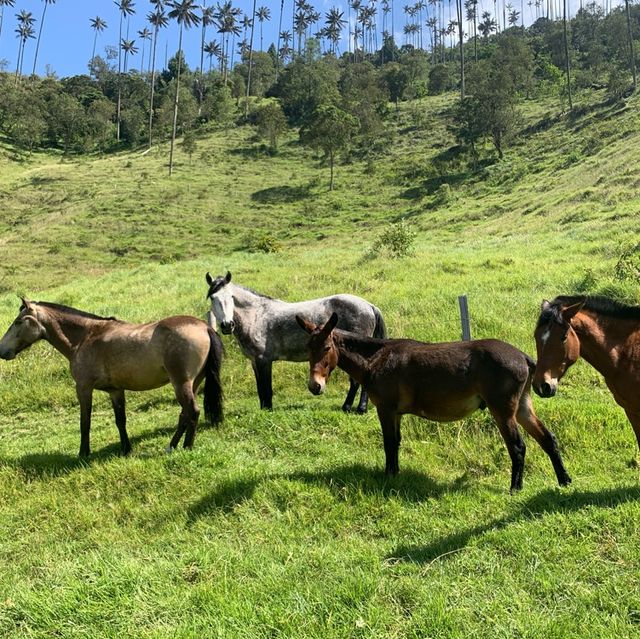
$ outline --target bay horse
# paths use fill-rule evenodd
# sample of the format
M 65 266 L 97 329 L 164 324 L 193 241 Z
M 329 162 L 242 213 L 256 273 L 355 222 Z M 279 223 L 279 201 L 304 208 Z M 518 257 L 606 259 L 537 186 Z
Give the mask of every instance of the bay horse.
M 548 398 L 556 394 L 559 382 L 572 364 L 581 356 L 602 375 L 615 400 L 624 410 L 634 430 L 639 447 L 640 445 L 640 306 L 628 306 L 604 297 L 594 296 L 559 296 L 550 302 L 544 299 L 534 334 L 538 357 L 538 364 L 533 381 L 533 388 L 542 397 Z
M 549 456 L 560 485 L 567 485 L 572 481 L 564 467 L 555 437 L 536 416 L 530 398 L 531 379 L 535 364 L 528 356 L 510 344 L 493 339 L 431 344 L 407 339 L 375 339 L 361 336 L 337 329 L 338 317 L 334 312 L 325 325 L 317 325 L 298 315 L 298 323 L 308 334 L 308 353 L 310 368 L 308 387 L 313 394 L 321 394 L 333 369 L 337 366 L 361 383 L 376 407 L 382 430 L 386 462 L 385 473 L 392 476 L 399 472 L 398 453 L 401 439 L 400 426 L 402 415 L 411 414 L 435 421 L 448 422 L 462 419 L 479 409 L 488 407 L 498 426 L 512 460 L 511 493 L 522 488 L 525 453 L 525 443 L 518 430 L 519 422 Z
M 93 390 L 97 389 L 109 393 L 119 433 L 122 453 L 126 455 L 132 450 L 126 430 L 125 390 L 140 391 L 153 389 L 171 383 L 182 409 L 177 428 L 168 447 L 176 448 L 185 431 L 184 447 L 189 449 L 193 445 L 199 414 L 195 396 L 200 383 L 205 380 L 203 403 L 206 417 L 215 425 L 222 420 L 222 391 L 220 383 L 220 367 L 222 359 L 222 344 L 218 335 L 201 320 L 188 316 L 173 316 L 154 323 L 133 324 L 49 302 L 35 302 L 23 299 L 18 315 L 0 342 L 0 359 L 10 360 L 40 339 L 44 339 L 69 360 L 80 406 L 80 457 L 87 457 L 90 453 L 90 431 Z
M 225 276 L 212 277 L 208 272 L 205 279 L 208 285 L 207 299 L 211 300 L 211 308 L 223 334 L 234 334 L 245 357 L 250 359 L 255 376 L 261 409 L 272 409 L 272 363 L 277 360 L 298 362 L 307 361 L 307 339 L 301 334 L 296 321 L 296 315 L 301 314 L 317 322 L 334 312 L 340 312 L 340 328 L 364 335 L 376 337 L 386 337 L 386 327 L 380 310 L 368 301 L 356 296 L 344 294 L 299 302 L 291 303 L 272 298 L 231 282 L 231 273 L 227 272 Z M 355 379 L 350 378 L 350 386 L 342 407 L 345 412 L 351 411 L 359 386 Z M 363 387 L 357 409 L 357 413 L 365 413 L 369 404 L 366 391 Z

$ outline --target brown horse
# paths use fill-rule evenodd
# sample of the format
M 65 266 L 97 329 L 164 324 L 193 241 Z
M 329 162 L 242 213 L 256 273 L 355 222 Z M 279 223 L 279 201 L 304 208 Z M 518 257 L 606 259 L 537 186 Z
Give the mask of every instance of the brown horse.
M 581 356 L 603 376 L 616 401 L 624 409 L 633 428 L 640 447 L 640 306 L 627 306 L 603 297 L 561 296 L 551 302 L 544 300 L 534 334 L 538 353 L 538 364 L 533 381 L 534 390 L 542 397 L 552 397 L 556 393 L 558 384 L 570 366 Z
M 170 317 L 154 323 L 132 324 L 48 302 L 33 302 L 23 299 L 18 315 L 0 342 L 0 358 L 10 360 L 40 339 L 45 339 L 69 360 L 80 406 L 81 458 L 90 454 L 90 430 L 93 389 L 109 392 L 120 437 L 122 453 L 129 454 L 131 447 L 126 429 L 125 390 L 143 391 L 160 387 L 170 382 L 174 388 L 176 397 L 182 408 L 177 428 L 170 444 L 170 449 L 175 448 L 186 430 L 184 445 L 186 449 L 193 445 L 199 413 L 195 397 L 199 385 L 205 379 L 204 406 L 206 417 L 214 424 L 222 420 L 222 393 L 219 376 L 222 354 L 220 337 L 201 320 L 187 316 Z
M 335 329 L 338 318 L 335 312 L 324 326 L 317 326 L 298 316 L 299 325 L 310 334 L 309 345 L 310 370 L 309 389 L 314 394 L 322 393 L 330 373 L 337 365 L 363 386 L 377 409 L 383 435 L 387 474 L 397 474 L 399 470 L 400 421 L 403 414 L 414 414 L 434 421 L 447 422 L 462 419 L 480 408 L 488 407 L 497 423 L 512 460 L 511 492 L 521 489 L 526 445 L 518 430 L 518 422 L 537 441 L 550 458 L 560 485 L 568 485 L 571 480 L 564 467 L 555 438 L 537 417 L 531 404 L 530 391 L 531 377 L 535 364 L 529 357 L 511 345 L 496 339 L 432 344 L 405 339 L 373 339 Z

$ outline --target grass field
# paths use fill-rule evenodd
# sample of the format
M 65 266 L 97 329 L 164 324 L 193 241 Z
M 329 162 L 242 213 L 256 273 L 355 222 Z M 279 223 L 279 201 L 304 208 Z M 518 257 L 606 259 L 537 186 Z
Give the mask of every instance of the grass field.
M 573 486 L 559 490 L 546 454 L 529 438 L 523 492 L 508 494 L 510 461 L 494 424 L 485 411 L 457 424 L 437 424 L 405 417 L 398 478 L 384 479 L 381 437 L 375 411 L 360 417 L 339 412 L 347 384 L 344 374 L 333 376 L 324 397 L 308 394 L 306 365 L 278 363 L 274 371 L 274 411 L 260 412 L 250 366 L 227 336 L 223 374 L 226 418 L 221 428 L 201 427 L 194 450 L 164 454 L 179 412 L 170 388 L 128 396 L 128 426 L 134 451 L 122 459 L 107 395 L 95 394 L 91 460 L 77 460 L 79 411 L 65 360 L 45 343 L 0 366 L 0 633 L 1 637 L 422 637 L 636 637 L 640 632 L 640 476 L 634 432 L 595 371 L 580 361 L 563 381 L 557 399 L 533 401 L 540 416 L 558 437 Z M 639 283 L 615 268 L 622 253 L 638 241 L 640 137 L 636 99 L 623 108 L 598 105 L 596 95 L 590 108 L 573 120 L 558 115 L 554 104 L 528 106 L 524 134 L 502 162 L 470 176 L 453 150 L 442 114 L 451 99 L 434 98 L 400 111 L 395 140 L 384 159 L 338 166 L 336 191 L 327 192 L 327 169 L 289 137 L 274 158 L 263 155 L 247 129 L 215 132 L 201 139 L 191 167 L 183 155 L 174 180 L 165 179 L 165 150 L 76 160 L 41 154 L 16 163 L 11 149 L 0 150 L 0 331 L 4 331 L 18 311 L 16 293 L 138 322 L 180 313 L 206 313 L 204 272 L 233 271 L 234 281 L 289 301 L 344 291 L 362 295 L 382 308 L 390 334 L 434 341 L 459 339 L 456 295 L 468 293 L 474 337 L 500 337 L 535 355 L 532 333 L 541 299 L 574 292 L 605 293 L 640 303 Z M 405 217 L 418 232 L 415 255 L 401 259 L 367 254 L 383 226 Z M 255 249 L 266 245 L 280 249 L 269 254 Z

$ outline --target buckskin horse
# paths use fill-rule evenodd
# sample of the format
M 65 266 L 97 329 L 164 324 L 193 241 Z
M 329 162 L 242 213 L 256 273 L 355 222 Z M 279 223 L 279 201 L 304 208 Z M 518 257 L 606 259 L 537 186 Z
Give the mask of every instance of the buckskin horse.
M 376 407 L 382 430 L 386 462 L 385 472 L 392 476 L 399 472 L 398 453 L 401 439 L 400 426 L 402 414 L 412 414 L 439 422 L 448 422 L 462 419 L 478 409 L 487 407 L 496 421 L 512 461 L 511 492 L 521 490 L 525 455 L 525 443 L 518 430 L 518 422 L 535 439 L 550 458 L 560 485 L 568 485 L 571 480 L 564 467 L 555 437 L 536 416 L 530 398 L 531 379 L 535 364 L 527 355 L 509 344 L 495 339 L 430 344 L 407 339 L 372 339 L 336 329 L 339 317 L 334 313 L 325 325 L 317 325 L 298 315 L 297 322 L 309 334 L 308 351 L 310 367 L 309 390 L 316 395 L 322 393 L 331 372 L 337 366 L 361 383 Z
M 120 437 L 122 453 L 126 455 L 132 450 L 126 430 L 125 390 L 141 391 L 153 389 L 171 383 L 182 409 L 176 431 L 170 443 L 171 450 L 176 447 L 185 432 L 184 448 L 189 448 L 193 445 L 199 414 L 195 396 L 200 383 L 205 380 L 203 404 L 206 416 L 214 425 L 222 420 L 222 391 L 220 383 L 220 368 L 222 357 L 222 344 L 218 335 L 201 320 L 188 316 L 169 317 L 155 323 L 131 324 L 109 317 L 103 317 L 65 306 L 47 302 L 34 302 L 23 299 L 18 315 L 0 342 L 0 358 L 10 360 L 40 339 L 44 339 L 69 360 L 80 406 L 81 458 L 90 455 L 90 431 L 93 389 L 106 391 L 110 396 Z
M 223 334 L 234 334 L 244 355 L 250 359 L 254 371 L 261 408 L 272 409 L 272 363 L 277 360 L 300 362 L 307 360 L 306 337 L 301 334 L 295 319 L 297 313 L 318 321 L 336 311 L 340 313 L 340 328 L 373 337 L 386 337 L 386 329 L 382 315 L 378 308 L 362 298 L 351 295 L 338 295 L 294 303 L 277 300 L 231 282 L 231 272 L 213 279 L 208 272 L 206 278 L 208 286 L 207 298 L 211 301 L 212 310 Z M 351 378 L 350 387 L 342 407 L 345 412 L 350 412 L 359 387 L 358 382 Z M 360 414 L 366 412 L 368 401 L 364 388 L 357 409 Z
M 640 306 L 628 306 L 604 297 L 560 296 L 550 302 L 544 299 L 534 335 L 537 347 L 538 363 L 533 380 L 533 388 L 542 397 L 553 397 L 556 393 L 559 382 L 572 364 L 581 356 L 602 375 L 615 400 L 624 410 L 633 428 L 640 447 Z

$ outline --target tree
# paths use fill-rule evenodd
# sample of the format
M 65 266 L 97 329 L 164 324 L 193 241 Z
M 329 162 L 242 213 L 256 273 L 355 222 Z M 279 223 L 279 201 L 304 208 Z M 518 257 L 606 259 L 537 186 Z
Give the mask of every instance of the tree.
M 115 0 L 115 3 L 118 7 L 120 13 L 119 30 L 119 37 L 118 42 L 122 44 L 122 28 L 124 18 L 129 16 L 135 13 L 133 0 Z M 122 64 L 122 57 L 121 55 L 122 47 L 119 47 L 118 52 L 118 86 L 117 109 L 116 117 L 117 121 L 116 136 L 118 143 L 120 140 L 121 105 L 121 86 Z
M 183 28 L 188 29 L 199 24 L 200 18 L 195 12 L 196 5 L 194 0 L 177 0 L 170 3 L 171 10 L 168 15 L 170 19 L 175 19 L 179 25 L 178 67 L 173 112 L 173 123 L 170 150 L 169 167 L 169 176 L 172 176 L 173 166 L 173 157 L 177 126 L 179 101 L 180 79 L 182 48 Z
M 103 19 L 96 15 L 96 18 L 90 19 L 91 26 L 94 30 L 94 37 L 92 53 L 91 60 L 95 59 L 95 53 L 98 33 L 99 33 L 106 29 L 108 25 Z
M 256 11 L 256 0 L 253 0 L 252 11 L 249 51 L 248 73 L 247 75 L 245 109 L 244 114 L 245 120 L 248 116 L 248 110 L 249 98 L 251 87 L 251 81 L 253 62 L 253 50 L 254 30 Z
M 278 102 L 272 101 L 259 108 L 256 112 L 256 123 L 259 135 L 264 138 L 268 139 L 272 150 L 277 149 L 277 139 L 280 134 L 287 130 L 287 125 L 284 113 Z
M 129 55 L 135 55 L 138 51 L 134 40 L 123 39 L 121 42 L 121 48 L 124 52 L 124 59 L 123 70 L 126 75 L 128 68 L 127 60 Z
M 263 51 L 263 22 L 271 20 L 271 13 L 269 8 L 265 6 L 260 6 L 256 11 L 254 15 L 258 20 L 260 24 L 260 50 Z
M 155 11 L 148 14 L 147 19 L 153 27 L 152 61 L 151 64 L 150 97 L 149 118 L 149 149 L 152 145 L 154 109 L 155 79 L 156 50 L 157 44 L 157 38 L 159 29 L 165 27 L 168 23 L 168 19 L 161 5 L 158 4 Z
M 336 154 L 348 147 L 350 141 L 359 128 L 358 120 L 347 112 L 332 104 L 319 106 L 313 113 L 309 121 L 300 131 L 300 138 L 303 143 L 314 148 L 321 149 L 329 160 L 330 168 L 330 181 L 329 190 L 333 190 L 334 182 L 334 165 Z
M 201 31 L 200 56 L 200 61 L 198 81 L 198 86 L 199 104 L 201 105 L 204 98 L 204 83 L 203 74 L 204 56 L 206 52 L 206 46 L 205 42 L 206 34 L 206 28 L 211 25 L 215 24 L 215 11 L 214 7 L 207 7 L 204 3 L 201 7 L 202 14 L 201 19 L 202 28 Z
M 35 32 L 33 28 L 33 25 L 35 21 L 31 12 L 21 10 L 19 14 L 16 14 L 18 22 L 18 26 L 15 30 L 19 40 L 19 50 L 16 68 L 16 82 L 22 74 L 22 68 L 24 60 L 24 51 L 27 40 L 35 38 Z
M 151 39 L 153 34 L 146 26 L 142 30 L 138 30 L 138 35 L 142 41 L 142 50 L 140 68 L 140 73 L 143 73 L 145 53 L 146 41 Z
M 629 62 L 632 74 L 633 82 L 633 90 L 637 90 L 637 77 L 635 57 L 633 34 L 632 30 L 630 10 L 629 4 L 630 4 L 629 0 L 625 0 L 625 9 L 629 47 Z
M 189 157 L 189 164 L 192 165 L 192 157 L 194 153 L 197 149 L 197 142 L 195 134 L 193 131 L 189 130 L 190 131 L 185 132 L 181 146 L 183 150 Z
M 5 7 L 14 7 L 15 3 L 15 0 L 0 0 L 0 38 L 2 33 L 2 28 L 4 20 L 4 11 Z
M 44 24 L 46 12 L 47 8 L 49 4 L 55 4 L 56 0 L 43 0 L 44 4 L 41 20 L 39 32 L 37 40 L 33 66 L 32 75 L 35 75 L 40 43 Z
M 567 28 L 567 0 L 563 0 L 563 37 L 564 45 L 565 63 L 566 83 L 569 106 L 569 110 L 573 110 L 572 92 L 571 83 L 571 67 L 569 54 L 569 50 Z

